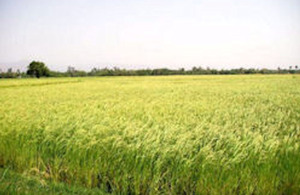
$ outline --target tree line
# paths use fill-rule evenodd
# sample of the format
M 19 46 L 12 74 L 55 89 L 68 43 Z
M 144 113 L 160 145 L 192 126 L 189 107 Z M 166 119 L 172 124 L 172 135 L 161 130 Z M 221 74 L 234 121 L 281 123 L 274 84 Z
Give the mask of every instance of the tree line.
M 19 70 L 13 71 L 11 67 L 5 72 L 0 71 L 0 78 L 21 78 L 34 77 L 38 78 L 43 77 L 75 77 L 98 76 L 134 76 L 167 75 L 222 75 L 245 74 L 293 74 L 300 73 L 300 70 L 297 65 L 295 66 L 289 66 L 289 69 L 282 69 L 279 67 L 276 69 L 256 69 L 252 68 L 246 69 L 247 68 L 229 69 L 222 69 L 222 70 L 206 68 L 199 67 L 195 67 L 187 70 L 183 68 L 177 69 L 169 69 L 165 68 L 153 69 L 143 69 L 133 70 L 121 69 L 117 67 L 111 68 L 94 68 L 90 71 L 77 70 L 73 67 L 69 66 L 66 72 L 52 71 L 42 62 L 34 61 L 29 64 L 26 72 L 22 72 Z

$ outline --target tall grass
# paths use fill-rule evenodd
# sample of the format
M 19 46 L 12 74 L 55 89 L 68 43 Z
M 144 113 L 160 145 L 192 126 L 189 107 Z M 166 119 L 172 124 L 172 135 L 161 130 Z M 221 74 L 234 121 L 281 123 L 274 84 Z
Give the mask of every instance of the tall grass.
M 109 192 L 121 194 L 279 194 L 296 193 L 300 191 L 300 76 L 278 75 L 267 76 L 253 75 L 251 76 L 187 76 L 141 77 L 85 78 L 78 82 L 72 79 L 59 86 L 60 79 L 54 79 L 52 85 L 34 85 L 34 81 L 30 81 L 30 85 L 0 88 L 0 164 L 5 167 L 10 167 L 19 172 L 38 174 L 47 179 L 90 188 L 97 187 Z M 0 85 L 7 85 L 11 82 L 16 85 L 16 81 L 0 81 Z

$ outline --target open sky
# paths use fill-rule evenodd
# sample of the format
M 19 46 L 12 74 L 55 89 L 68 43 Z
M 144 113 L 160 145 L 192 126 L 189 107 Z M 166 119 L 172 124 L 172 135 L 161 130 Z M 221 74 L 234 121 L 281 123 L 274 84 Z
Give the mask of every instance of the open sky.
M 37 60 L 45 62 L 51 69 L 65 71 L 69 65 L 79 69 L 88 70 L 94 67 L 108 67 L 117 66 L 123 68 L 153 68 L 164 67 L 176 69 L 180 67 L 189 68 L 197 66 L 216 68 L 235 68 L 244 67 L 265 68 L 289 67 L 289 65 L 300 65 L 300 0 L 50 0 L 0 0 L 0 66 L 2 70 L 10 67 L 24 69 L 30 61 Z

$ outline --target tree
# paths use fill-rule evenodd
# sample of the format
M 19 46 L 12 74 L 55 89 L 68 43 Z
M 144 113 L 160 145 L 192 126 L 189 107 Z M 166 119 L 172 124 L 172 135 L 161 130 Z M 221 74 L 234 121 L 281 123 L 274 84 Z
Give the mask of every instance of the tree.
M 50 76 L 50 71 L 46 65 L 43 62 L 33 61 L 29 64 L 27 72 L 27 74 L 31 76 L 33 76 L 39 78 L 43 76 L 47 76 L 46 77 Z
M 14 72 L 13 72 L 12 68 L 8 68 L 6 76 L 6 78 L 14 78 L 15 76 Z
M 68 68 L 67 73 L 72 77 L 74 77 L 76 72 L 75 68 L 71 66 L 68 66 Z
M 16 77 L 20 78 L 21 76 L 21 71 L 18 69 L 17 68 Z

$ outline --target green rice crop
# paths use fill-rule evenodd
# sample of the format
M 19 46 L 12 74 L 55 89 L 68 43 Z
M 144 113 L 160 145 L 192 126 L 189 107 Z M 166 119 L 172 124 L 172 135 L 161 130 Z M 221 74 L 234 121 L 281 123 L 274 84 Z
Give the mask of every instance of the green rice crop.
M 115 77 L 46 79 L 0 80 L 0 166 L 7 167 L 18 172 L 38 175 L 47 180 L 90 188 L 99 188 L 109 193 L 124 194 L 295 194 L 300 192 L 300 75 L 240 75 L 238 76 L 169 76 L 147 77 Z

